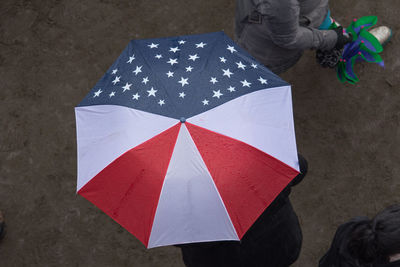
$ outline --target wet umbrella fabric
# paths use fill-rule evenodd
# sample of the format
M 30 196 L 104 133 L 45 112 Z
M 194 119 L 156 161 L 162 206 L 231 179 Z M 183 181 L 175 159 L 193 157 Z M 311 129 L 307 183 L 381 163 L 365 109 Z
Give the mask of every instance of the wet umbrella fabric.
M 75 109 L 77 127 L 78 171 L 77 192 L 97 206 L 140 240 L 146 247 L 219 240 L 240 240 L 248 229 L 279 193 L 299 172 L 293 121 L 290 85 L 285 82 L 257 62 L 222 32 L 216 33 L 131 41 L 119 57 L 79 105 Z

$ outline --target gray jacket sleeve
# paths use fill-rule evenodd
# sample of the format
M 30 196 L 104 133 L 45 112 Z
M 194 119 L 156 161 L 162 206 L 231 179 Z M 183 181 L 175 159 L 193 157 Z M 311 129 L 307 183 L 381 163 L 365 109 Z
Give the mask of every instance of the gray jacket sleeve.
M 269 2 L 268 7 L 263 10 L 266 25 L 270 31 L 270 37 L 275 44 L 286 49 L 299 49 L 303 50 L 308 49 L 314 49 L 329 50 L 333 48 L 337 39 L 337 35 L 334 31 L 328 30 L 319 30 L 314 28 L 301 26 L 299 24 L 299 20 L 300 8 L 298 0 L 273 0 Z

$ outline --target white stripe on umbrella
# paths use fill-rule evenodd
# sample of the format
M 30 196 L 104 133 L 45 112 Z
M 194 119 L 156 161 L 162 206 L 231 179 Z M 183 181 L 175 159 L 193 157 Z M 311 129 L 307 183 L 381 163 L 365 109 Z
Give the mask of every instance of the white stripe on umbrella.
M 217 240 L 239 240 L 230 218 L 208 170 L 195 145 L 185 125 L 182 124 L 167 173 L 161 193 L 149 241 L 148 248 L 153 247 L 173 244 L 197 242 Z

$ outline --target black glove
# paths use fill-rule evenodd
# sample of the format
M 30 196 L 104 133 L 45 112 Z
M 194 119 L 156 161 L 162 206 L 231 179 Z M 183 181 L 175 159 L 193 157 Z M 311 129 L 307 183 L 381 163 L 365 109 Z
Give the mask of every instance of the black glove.
M 331 29 L 336 32 L 337 36 L 337 41 L 335 45 L 335 48 L 337 49 L 341 49 L 345 46 L 344 45 L 352 41 L 353 38 L 352 37 L 351 33 L 343 33 L 343 27 L 341 26 L 337 27 L 339 28 Z
M 334 48 L 331 50 L 327 51 L 317 50 L 316 53 L 316 57 L 317 61 L 322 67 L 327 68 L 325 67 L 333 68 L 337 65 L 342 55 L 341 50 Z

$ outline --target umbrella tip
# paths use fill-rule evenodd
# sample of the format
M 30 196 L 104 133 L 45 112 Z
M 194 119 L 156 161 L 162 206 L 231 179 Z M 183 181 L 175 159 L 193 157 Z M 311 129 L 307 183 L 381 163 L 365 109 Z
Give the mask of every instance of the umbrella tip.
M 185 123 L 186 122 L 186 118 L 182 117 L 181 116 L 180 121 L 181 123 Z

